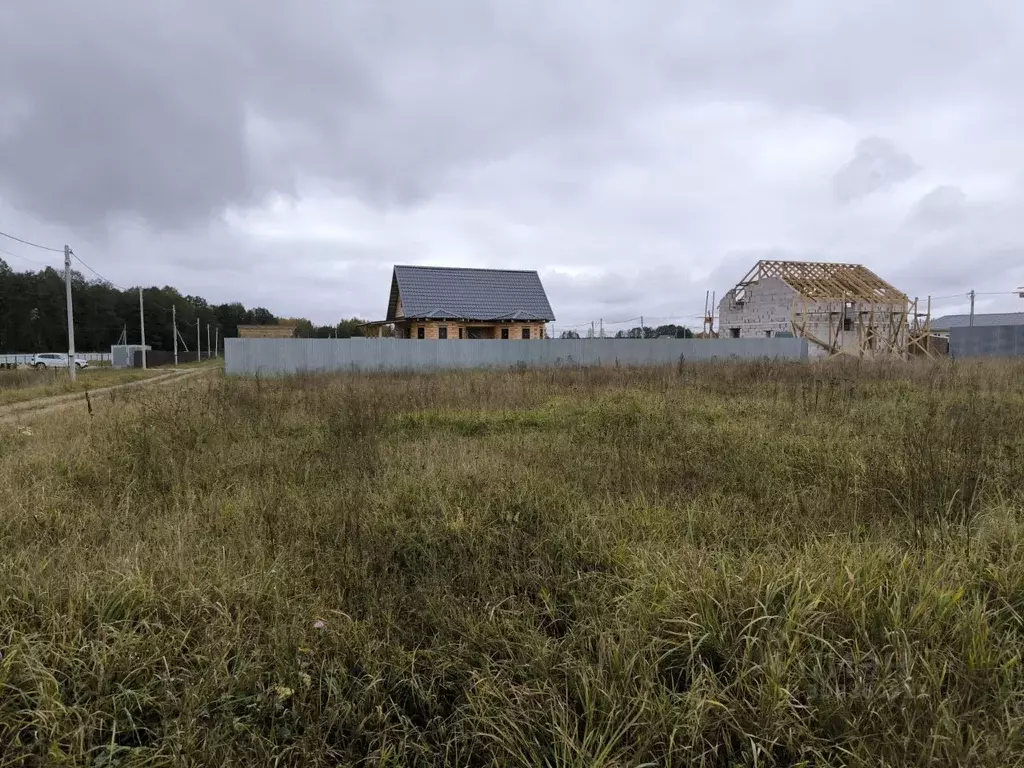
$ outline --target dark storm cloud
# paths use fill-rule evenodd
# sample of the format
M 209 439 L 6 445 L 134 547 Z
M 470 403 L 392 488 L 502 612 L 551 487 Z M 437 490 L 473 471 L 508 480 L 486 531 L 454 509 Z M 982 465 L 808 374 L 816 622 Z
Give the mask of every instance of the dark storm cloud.
M 914 291 L 933 271 L 945 283 L 965 279 L 964 260 L 992 261 L 1006 281 L 1014 266 L 1003 257 L 1024 240 L 1018 215 L 1024 192 L 1006 181 L 1024 170 L 1024 112 L 1015 100 L 1024 59 L 1024 9 L 1006 1 L 871 0 L 839 6 L 812 0 L 617 3 L 599 0 L 439 0 L 435 2 L 360 0 L 178 0 L 170 4 L 130 0 L 2 0 L 0 9 L 0 224 L 49 243 L 71 242 L 94 266 L 120 282 L 170 283 L 223 300 L 255 301 L 326 320 L 349 314 L 379 315 L 391 263 L 402 262 L 539 268 L 548 276 L 560 321 L 641 314 L 692 314 L 702 308 L 704 289 L 728 289 L 763 252 L 867 263 Z
M 298 18 L 237 2 L 156 4 L 102 0 L 89 3 L 4 3 L 0 15 L 5 42 L 0 49 L 0 99 L 15 106 L 15 116 L 0 134 L 0 187 L 10 202 L 47 218 L 89 227 L 114 214 L 134 215 L 161 227 L 179 226 L 215 214 L 227 205 L 252 203 L 270 189 L 290 190 L 294 166 L 271 168 L 255 163 L 247 129 L 250 115 L 264 113 L 277 122 L 287 118 L 309 132 L 313 142 L 341 132 L 345 110 L 371 97 L 372 79 L 343 49 L 333 45 L 322 23 L 298 24 Z
M 0 12 L 6 42 L 0 49 L 0 100 L 18 107 L 0 134 L 0 188 L 8 201 L 41 216 L 82 226 L 119 214 L 141 217 L 159 227 L 177 227 L 212 216 L 227 206 L 256 204 L 270 191 L 293 193 L 298 176 L 323 177 L 380 205 L 409 203 L 433 195 L 446 170 L 485 158 L 503 156 L 531 137 L 556 135 L 612 112 L 628 88 L 602 53 L 557 38 L 562 30 L 572 31 L 573 17 L 546 14 L 556 25 L 546 31 L 531 26 L 530 10 L 512 11 L 499 4 L 462 1 L 440 5 L 308 2 L 300 9 L 263 1 L 142 3 L 131 0 L 100 0 L 90 3 L 5 3 Z
M 697 2 L 685 14 L 669 1 L 634 7 L 606 4 L 452 0 L 432 4 L 310 0 L 298 6 L 266 0 L 182 0 L 178 2 L 15 0 L 0 5 L 0 100 L 12 108 L 0 125 L 0 192 L 9 202 L 48 219 L 92 226 L 112 215 L 136 216 L 164 229 L 203 220 L 231 205 L 258 204 L 268 192 L 294 193 L 296 180 L 312 174 L 380 205 L 416 203 L 437 193 L 453 169 L 492 161 L 559 136 L 593 137 L 647 104 L 691 98 L 756 98 L 789 105 L 805 104 L 849 114 L 899 98 L 906 91 L 934 95 L 937 78 L 952 93 L 984 50 L 975 44 L 984 34 L 1007 34 L 1006 28 L 982 23 L 985 8 L 967 14 L 956 2 L 929 3 L 927 26 L 916 8 L 866 2 L 859 13 L 829 9 L 807 0 L 731 8 L 727 3 Z M 905 175 L 906 160 L 868 142 L 836 191 L 851 196 L 872 185 L 871 164 L 888 163 L 888 174 Z

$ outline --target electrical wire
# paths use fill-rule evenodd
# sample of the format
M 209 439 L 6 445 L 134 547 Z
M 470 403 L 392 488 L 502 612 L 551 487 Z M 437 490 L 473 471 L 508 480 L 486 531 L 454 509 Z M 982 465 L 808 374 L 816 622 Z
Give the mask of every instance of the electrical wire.
M 71 255 L 82 265 L 103 282 L 124 292 L 128 290 L 108 279 L 99 273 L 75 254 L 72 249 Z
M 3 254 L 11 256 L 22 259 L 30 263 L 44 268 L 50 267 L 52 266 L 34 260 L 17 253 L 11 252 L 4 249 L 0 249 L 0 254 Z
M 930 297 L 933 302 L 952 299 L 970 299 L 970 291 L 946 296 L 934 296 Z M 1015 291 L 1003 291 L 981 292 L 975 292 L 975 296 L 1017 295 L 1022 291 L 1019 290 Z
M 115 283 L 102 275 L 85 262 L 71 250 L 71 255 L 80 263 L 94 275 L 103 282 L 123 292 L 128 292 L 129 290 Z M 150 300 L 148 303 L 166 312 L 172 312 L 171 308 L 165 307 L 157 302 Z
M 5 232 L 0 231 L 0 235 L 23 244 L 40 249 L 63 254 L 64 250 L 63 248 L 57 249 L 31 242 L 9 234 Z

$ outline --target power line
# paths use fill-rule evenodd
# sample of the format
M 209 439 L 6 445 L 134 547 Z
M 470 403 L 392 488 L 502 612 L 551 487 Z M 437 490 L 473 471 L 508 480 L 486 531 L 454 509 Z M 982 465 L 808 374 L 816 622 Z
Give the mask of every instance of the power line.
M 2 249 L 0 249 L 0 253 L 22 259 L 30 263 L 44 268 L 50 267 L 53 265 L 48 265 L 34 260 L 19 254 Z
M 166 307 L 159 303 L 149 298 L 146 302 L 150 305 L 162 310 L 166 312 L 173 312 L 176 311 L 172 308 Z
M 22 239 L 4 232 L 0 231 L 0 235 L 23 244 L 40 249 L 63 254 L 64 252 L 63 248 L 59 249 L 46 246 Z
M 933 302 L 954 299 L 969 299 L 971 293 L 969 292 L 955 294 L 942 296 L 933 296 L 929 297 Z M 975 296 L 1017 295 L 1020 291 L 993 291 L 991 292 L 975 292 Z
M 74 253 L 74 251 L 71 251 L 71 255 L 73 255 L 75 259 L 102 281 L 122 291 L 128 291 L 126 289 L 106 278 L 95 270 Z
M 71 250 L 71 255 L 80 263 L 94 275 L 103 282 L 123 292 L 128 292 L 129 290 L 115 283 L 102 275 L 85 262 Z M 171 312 L 172 309 L 165 307 L 157 302 L 149 300 L 149 304 L 154 306 L 166 312 Z

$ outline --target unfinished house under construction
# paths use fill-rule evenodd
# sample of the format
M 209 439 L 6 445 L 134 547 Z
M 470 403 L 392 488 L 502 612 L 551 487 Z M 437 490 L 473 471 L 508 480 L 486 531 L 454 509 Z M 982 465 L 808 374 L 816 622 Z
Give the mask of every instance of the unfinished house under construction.
M 928 312 L 918 312 L 918 303 L 862 265 L 818 262 L 766 261 L 759 262 L 719 303 L 719 335 L 725 338 L 760 338 L 782 336 L 796 336 L 808 340 L 810 355 L 819 356 L 850 355 L 860 357 L 898 356 L 902 358 L 928 353 Z

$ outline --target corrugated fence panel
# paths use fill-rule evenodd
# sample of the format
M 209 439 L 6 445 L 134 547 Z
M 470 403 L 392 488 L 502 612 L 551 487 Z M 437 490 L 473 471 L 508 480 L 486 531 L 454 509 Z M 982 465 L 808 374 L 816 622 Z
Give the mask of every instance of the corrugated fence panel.
M 950 356 L 954 358 L 983 357 L 1007 357 L 1024 356 L 1024 326 L 975 326 L 973 327 L 957 327 L 950 329 Z
M 428 370 L 606 365 L 640 366 L 674 364 L 681 361 L 776 359 L 789 360 L 807 360 L 808 350 L 806 341 L 794 338 L 701 340 L 695 339 L 632 340 L 628 339 L 466 340 L 329 339 L 283 339 L 231 338 L 225 340 L 225 366 L 227 374 L 240 375 L 280 376 L 305 372 Z

